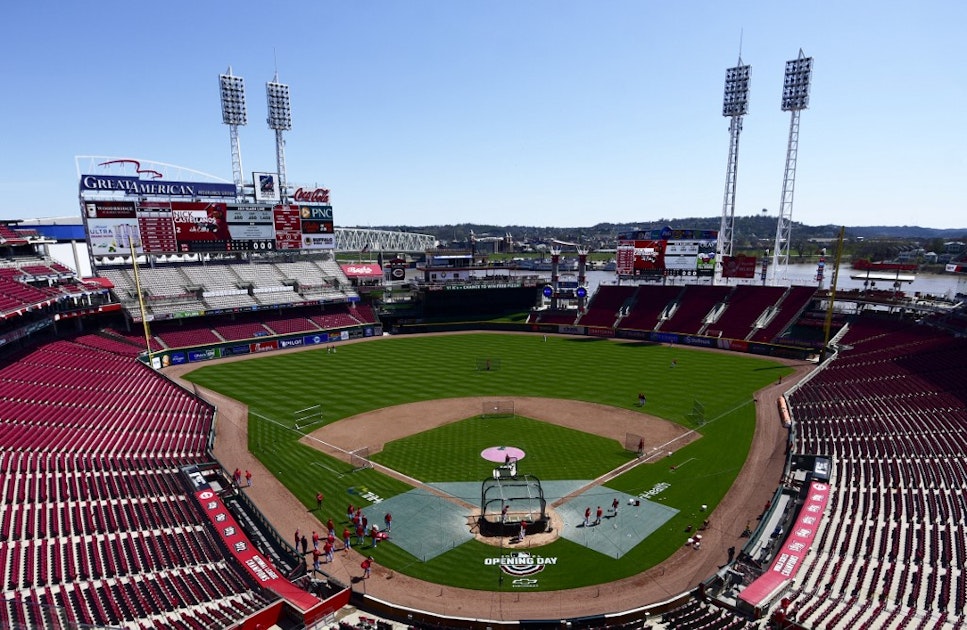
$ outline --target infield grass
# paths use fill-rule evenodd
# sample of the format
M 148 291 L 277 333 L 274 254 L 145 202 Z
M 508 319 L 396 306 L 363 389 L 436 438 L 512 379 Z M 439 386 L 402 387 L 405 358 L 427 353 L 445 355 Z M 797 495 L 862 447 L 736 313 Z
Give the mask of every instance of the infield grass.
M 315 508 L 314 493 L 322 490 L 327 498 L 319 519 L 343 522 L 347 498 L 358 503 L 362 491 L 387 498 L 409 490 L 407 484 L 369 469 L 351 473 L 349 465 L 297 442 L 302 433 L 293 429 L 297 410 L 321 404 L 322 420 L 304 431 L 359 413 L 409 402 L 471 396 L 504 399 L 520 396 L 573 399 L 637 410 L 637 393 L 647 394 L 644 412 L 694 428 L 690 416 L 697 400 L 704 408 L 705 424 L 697 429 L 704 437 L 653 464 L 639 466 L 607 483 L 610 487 L 635 496 L 665 483 L 669 486 L 651 498 L 681 512 L 621 559 L 610 559 L 563 538 L 539 549 L 539 554 L 558 557 L 558 566 L 541 574 L 539 590 L 563 589 L 607 582 L 638 573 L 664 560 L 682 544 L 687 525 L 698 526 L 707 515 L 698 510 L 703 503 L 712 511 L 732 484 L 746 458 L 756 422 L 752 393 L 793 370 L 764 358 L 634 342 L 522 334 L 476 333 L 388 338 L 338 346 L 335 354 L 320 350 L 263 356 L 246 361 L 205 366 L 185 377 L 250 405 L 249 447 L 309 509 Z M 526 449 L 531 465 L 541 465 L 546 450 L 588 450 L 587 460 L 564 472 L 548 469 L 547 478 L 593 478 L 627 460 L 630 454 L 597 436 L 521 418 L 491 419 L 482 428 L 472 419 L 386 445 L 379 460 L 424 481 L 463 481 L 479 478 L 479 472 L 452 466 L 452 449 L 459 448 L 479 459 L 479 451 L 488 446 L 508 443 Z M 484 566 L 484 559 L 496 555 L 495 548 L 471 541 L 424 563 L 392 544 L 381 545 L 374 553 L 379 563 L 424 580 L 484 590 L 510 589 L 509 580 L 498 583 L 498 568 Z M 531 422 L 535 441 L 524 446 L 523 422 Z M 487 358 L 500 369 L 477 370 Z
M 382 451 L 371 458 L 381 464 L 426 482 L 480 481 L 491 475 L 494 465 L 481 458 L 480 452 L 491 446 L 511 445 L 525 451 L 525 458 L 518 463 L 518 468 L 545 481 L 556 479 L 593 479 L 624 464 L 635 456 L 613 440 L 572 429 L 518 416 L 513 418 L 470 418 L 387 443 Z M 507 444 L 494 441 L 502 438 L 510 440 Z

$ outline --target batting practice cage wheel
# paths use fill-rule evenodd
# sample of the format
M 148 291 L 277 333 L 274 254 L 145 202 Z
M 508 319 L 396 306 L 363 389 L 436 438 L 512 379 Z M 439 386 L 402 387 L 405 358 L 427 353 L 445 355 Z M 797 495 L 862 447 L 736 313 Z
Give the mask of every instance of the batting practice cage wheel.
M 522 521 L 527 523 L 525 530 L 528 535 L 548 531 L 549 518 L 546 513 L 546 502 L 540 480 L 533 475 L 526 474 L 512 477 L 496 476 L 483 480 L 481 494 L 481 513 L 478 519 L 478 529 L 481 535 L 491 537 L 503 536 L 512 537 L 519 535 Z

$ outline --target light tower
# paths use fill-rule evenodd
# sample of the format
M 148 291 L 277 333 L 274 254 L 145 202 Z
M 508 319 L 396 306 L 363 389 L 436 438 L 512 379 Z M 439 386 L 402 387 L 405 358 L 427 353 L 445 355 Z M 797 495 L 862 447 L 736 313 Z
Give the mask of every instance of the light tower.
M 225 74 L 219 75 L 223 123 L 229 125 L 231 146 L 233 175 L 237 195 L 242 195 L 243 177 L 240 148 L 238 136 L 238 127 L 247 124 L 247 118 L 243 78 L 234 76 L 230 66 Z
M 717 285 L 722 279 L 724 258 L 733 254 L 733 236 L 739 139 L 742 128 L 742 118 L 748 111 L 748 104 L 751 66 L 743 64 L 740 56 L 737 66 L 727 69 L 724 92 L 723 109 L 723 116 L 730 118 L 730 139 L 726 179 L 721 222 L 718 236 L 715 266 L 715 277 L 714 281 Z
M 284 205 L 288 200 L 287 182 L 285 170 L 285 164 L 284 141 L 282 131 L 291 130 L 291 111 L 288 85 L 282 84 L 278 82 L 277 72 L 272 82 L 266 82 L 266 89 L 268 109 L 267 123 L 269 128 L 275 131 L 276 139 L 277 166 L 281 199 Z
M 771 285 L 776 286 L 782 278 L 786 277 L 791 239 L 792 214 L 798 149 L 800 112 L 808 107 L 813 61 L 812 57 L 806 57 L 800 48 L 798 58 L 786 62 L 781 110 L 791 112 L 791 118 L 784 176 L 771 269 Z

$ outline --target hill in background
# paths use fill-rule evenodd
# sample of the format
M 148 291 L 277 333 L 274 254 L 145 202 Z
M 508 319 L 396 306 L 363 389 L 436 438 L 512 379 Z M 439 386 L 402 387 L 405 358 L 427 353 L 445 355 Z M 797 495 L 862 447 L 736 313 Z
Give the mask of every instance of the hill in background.
M 550 243 L 552 239 L 585 245 L 593 250 L 613 249 L 619 233 L 634 229 L 656 229 L 664 227 L 719 230 L 721 217 L 660 219 L 635 223 L 600 223 L 586 227 L 569 227 L 509 225 L 504 226 L 468 223 L 443 225 L 399 225 L 367 226 L 375 229 L 398 230 L 433 235 L 445 247 L 468 247 L 471 234 L 478 238 L 509 236 L 516 245 L 531 246 Z M 967 228 L 944 229 L 915 226 L 861 226 L 846 228 L 847 253 L 852 256 L 877 260 L 890 258 L 911 247 L 921 247 L 928 251 L 942 252 L 944 243 L 951 241 L 967 241 Z M 735 217 L 733 242 L 735 250 L 757 252 L 773 247 L 777 220 L 775 216 L 764 215 Z M 793 222 L 791 251 L 800 255 L 812 255 L 836 241 L 841 226 L 833 225 L 812 226 Z

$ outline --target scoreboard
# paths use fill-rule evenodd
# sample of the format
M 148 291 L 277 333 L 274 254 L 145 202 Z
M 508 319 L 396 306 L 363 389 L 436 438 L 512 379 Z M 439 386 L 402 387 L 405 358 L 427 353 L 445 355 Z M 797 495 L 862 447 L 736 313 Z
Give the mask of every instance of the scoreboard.
M 134 200 L 85 199 L 82 191 L 83 216 L 92 254 L 95 258 L 129 254 L 133 248 L 135 254 L 167 254 L 233 252 L 250 252 L 299 249 L 335 249 L 335 235 L 332 206 L 328 204 L 304 203 L 285 205 L 264 202 L 245 203 L 218 200 L 212 201 L 159 199 L 141 196 Z
M 678 229 L 664 228 L 660 230 L 637 230 L 619 235 L 616 246 L 616 271 L 619 276 L 640 277 L 675 275 L 710 275 L 714 272 L 717 232 L 708 230 Z

